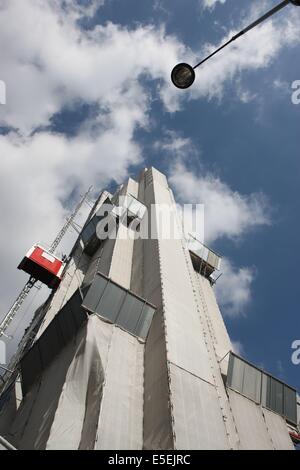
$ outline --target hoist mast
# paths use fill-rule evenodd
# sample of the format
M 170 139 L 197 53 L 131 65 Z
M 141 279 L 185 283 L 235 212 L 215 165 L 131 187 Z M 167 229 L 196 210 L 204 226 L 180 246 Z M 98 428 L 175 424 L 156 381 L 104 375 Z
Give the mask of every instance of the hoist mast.
M 16 314 L 29 294 L 31 290 L 36 284 L 38 281 L 36 278 L 31 276 L 19 294 L 11 307 L 5 316 L 0 325 L 0 336 L 7 336 L 5 333 L 8 327 L 13 320 Z M 91 186 L 81 199 L 79 203 L 76 207 L 72 214 L 68 217 L 64 225 L 60 231 L 51 245 L 49 252 L 53 254 L 66 234 L 68 230 L 74 223 L 74 221 L 84 203 L 87 201 L 88 197 L 92 190 Z

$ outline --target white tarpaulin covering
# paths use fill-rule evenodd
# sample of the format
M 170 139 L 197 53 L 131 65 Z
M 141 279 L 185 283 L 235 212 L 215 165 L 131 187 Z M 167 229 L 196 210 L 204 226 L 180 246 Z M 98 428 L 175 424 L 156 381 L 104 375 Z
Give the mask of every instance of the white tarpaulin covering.
M 74 358 L 68 370 L 65 383 L 60 398 L 48 441 L 47 444 L 47 449 L 76 449 L 80 448 L 89 449 L 93 448 L 96 436 L 97 424 L 97 414 L 100 408 L 104 378 L 104 366 L 106 362 L 108 346 L 112 331 L 110 326 L 105 324 L 101 324 L 95 318 L 91 318 L 87 326 L 87 333 L 86 338 L 83 338 L 79 345 Z
M 175 439 L 175 449 L 185 449 L 206 450 L 213 449 L 217 450 L 224 449 L 229 449 L 229 445 L 215 387 L 193 375 L 171 364 L 170 367 L 174 425 Z
M 196 299 L 181 239 L 174 239 L 175 234 L 181 236 L 176 215 L 176 207 L 173 202 L 172 195 L 167 186 L 163 186 L 157 182 L 157 173 L 153 171 L 154 175 L 153 189 L 155 193 L 155 202 L 165 208 L 163 217 L 161 217 L 160 208 L 156 208 L 156 216 L 155 220 L 157 233 L 161 237 L 158 241 L 159 250 L 160 270 L 166 333 L 167 351 L 168 359 L 173 363 L 213 384 L 212 370 L 210 366 L 209 355 L 204 338 L 204 333 L 197 308 Z M 168 224 L 169 217 L 170 238 L 164 238 L 160 235 L 166 233 L 160 229 L 161 225 Z
M 118 328 L 114 327 L 114 331 L 110 345 L 108 356 L 108 364 L 107 371 L 105 375 L 105 384 L 99 421 L 98 435 L 95 449 L 109 450 L 116 449 L 142 449 L 143 443 L 143 368 L 144 345 L 140 343 L 132 336 Z
M 109 449 L 142 449 L 143 395 L 143 354 L 144 346 L 135 338 L 113 325 L 107 324 L 95 316 L 89 318 L 86 342 L 78 352 L 70 366 L 55 418 L 47 445 L 47 449 L 93 449 L 96 441 L 96 448 Z
M 207 311 L 209 311 L 209 318 L 210 326 L 212 331 L 214 344 L 217 354 L 220 359 L 224 357 L 232 348 L 231 342 L 224 323 L 221 313 L 219 309 L 213 289 L 209 281 L 205 278 L 199 274 L 196 274 L 198 282 L 199 287 L 202 291 L 203 296 L 207 306 Z
M 1 397 L 0 408 L 0 435 L 5 434 L 16 413 L 17 409 L 16 392 L 16 388 L 14 384 L 5 394 L 6 395 Z
M 286 449 L 291 449 L 287 429 L 283 419 L 279 415 L 275 418 L 272 414 L 255 403 L 251 400 L 230 389 L 228 391 L 231 405 L 234 415 L 240 441 L 240 450 L 263 450 Z
M 39 380 L 31 387 L 18 411 L 15 419 L 7 436 L 16 447 L 22 449 L 93 449 L 97 439 L 97 447 L 115 449 L 121 448 L 142 449 L 143 401 L 143 355 L 144 345 L 131 335 L 115 326 L 104 322 L 96 316 L 90 316 L 87 325 L 82 327 L 75 340 L 65 347 L 48 368 L 44 371 Z M 112 430 L 116 431 L 112 440 L 110 435 Z
M 157 242 L 157 248 L 147 240 L 145 244 L 144 267 L 145 276 L 150 276 L 145 283 L 146 288 L 152 285 L 152 292 L 155 292 L 154 280 L 156 280 L 158 292 L 162 297 L 162 303 L 164 330 L 166 341 L 167 360 L 181 370 L 178 374 L 188 374 L 189 378 L 185 381 L 170 380 L 170 391 L 162 389 L 166 385 L 161 379 L 158 385 L 161 387 L 161 398 L 166 394 L 170 394 L 171 408 L 174 420 L 173 429 L 176 447 L 181 449 L 188 448 L 230 448 L 226 436 L 221 409 L 222 405 L 218 398 L 212 373 L 212 365 L 209 354 L 214 354 L 212 350 L 208 351 L 204 338 L 205 332 L 201 320 L 188 266 L 186 257 L 181 240 L 164 239 L 160 238 Z M 164 204 L 172 212 L 174 207 L 172 198 L 167 186 L 161 186 L 154 177 L 153 184 L 146 188 L 145 195 L 147 204 L 152 201 L 154 192 L 156 204 Z M 148 415 L 151 409 L 146 402 L 145 424 L 147 448 L 154 448 L 156 442 L 150 429 L 151 420 Z M 213 417 L 208 425 L 204 412 L 201 420 L 202 403 L 208 415 Z M 215 443 L 210 428 L 216 430 L 214 422 L 222 430 L 214 435 Z M 147 367 L 149 363 L 146 358 L 146 377 L 150 380 Z M 186 419 L 191 419 L 191 426 L 187 428 Z M 156 406 L 151 392 L 152 409 Z M 187 387 L 189 391 L 187 399 L 185 399 Z M 157 213 L 156 222 L 158 223 L 160 217 Z M 199 401 L 194 404 L 195 396 Z M 167 417 L 162 421 L 167 424 Z M 158 299 L 155 306 L 159 306 Z M 220 373 L 218 366 L 216 373 Z M 156 418 L 157 424 L 160 418 Z
M 230 401 L 239 435 L 240 443 L 240 450 L 270 450 L 274 449 L 270 436 L 268 434 L 261 407 L 249 399 L 231 390 L 228 390 Z
M 126 227 L 122 224 L 120 224 L 115 244 L 114 249 L 112 260 L 109 273 L 109 277 L 114 281 L 122 286 L 127 289 L 130 289 L 131 272 L 133 249 L 134 242 L 134 238 L 129 236 L 131 231 Z
M 0 451 L 3 450 L 16 450 L 15 447 L 14 447 L 5 439 L 1 436 L 0 437 Z
M 273 443 L 276 450 L 294 450 L 294 446 L 288 432 L 286 423 L 284 419 L 279 415 L 273 412 L 263 408 L 263 412 L 266 424 Z
M 195 298 L 189 276 L 182 246 L 180 240 L 159 240 L 162 280 L 164 309 L 166 329 L 166 336 L 168 355 L 169 360 L 209 382 L 213 383 L 208 354 L 205 344 L 203 335 L 203 331 L 196 306 Z
M 209 282 L 195 275 L 189 253 L 183 246 L 182 240 L 148 239 L 131 242 L 120 238 L 128 229 L 121 227 L 118 239 L 105 241 L 91 259 L 82 253 L 81 245 L 76 246 L 60 287 L 51 297 L 51 304 L 37 338 L 39 344 L 23 360 L 22 380 L 25 397 L 17 410 L 13 393 L 6 413 L 0 413 L 0 421 L 5 431 L 4 437 L 18 449 L 105 449 L 109 450 L 170 449 L 283 449 L 291 447 L 284 420 L 234 391 L 225 389 L 218 360 L 232 348 Z M 79 288 L 77 305 L 81 310 L 82 296 L 86 299 L 88 287 L 91 282 L 98 294 L 101 286 L 95 282 L 97 270 L 115 279 L 124 287 L 128 288 L 157 307 L 153 320 L 146 323 L 148 329 L 143 336 L 136 330 L 135 314 L 139 300 L 124 290 L 123 302 L 117 310 L 118 297 L 116 289 L 111 288 L 109 298 L 105 296 L 93 309 L 86 308 L 91 314 L 88 318 L 84 311 L 84 321 L 72 326 L 73 316 L 67 302 Z M 141 179 L 139 186 L 139 196 L 149 209 L 151 204 L 165 204 L 172 212 L 176 207 L 165 176 L 151 168 Z M 128 190 L 137 198 L 138 184 L 130 180 Z M 63 315 L 55 320 L 46 335 L 40 336 L 59 312 Z M 145 338 L 145 344 L 132 334 Z M 119 194 L 126 194 L 126 184 Z M 117 323 L 118 313 L 123 322 Z M 61 328 L 55 329 L 56 322 Z M 104 195 L 98 206 L 104 201 Z
M 62 390 L 66 379 L 66 375 L 78 347 L 81 343 L 86 334 L 86 330 L 84 326 L 77 336 L 76 341 L 70 343 L 43 373 L 39 380 L 34 384 L 26 395 L 18 411 L 7 438 L 19 449 L 45 449 Z

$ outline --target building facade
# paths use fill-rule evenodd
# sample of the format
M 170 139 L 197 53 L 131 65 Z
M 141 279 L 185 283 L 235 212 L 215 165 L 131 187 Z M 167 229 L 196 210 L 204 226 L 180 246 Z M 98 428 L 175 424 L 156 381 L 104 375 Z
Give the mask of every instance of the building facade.
M 298 434 L 296 391 L 232 353 L 232 345 L 215 297 L 213 275 L 220 263 L 219 257 L 200 243 L 191 245 L 187 236 L 171 237 L 161 236 L 159 228 L 168 212 L 175 214 L 173 221 L 180 234 L 181 221 L 172 192 L 164 175 L 153 167 L 143 171 L 137 180 L 130 179 L 114 194 L 103 191 L 93 209 L 70 255 L 60 285 L 36 314 L 35 339 L 20 360 L 20 375 L 15 375 L 2 395 L 0 413 L 0 434 L 18 449 L 229 449 L 294 449 L 290 433 Z M 152 236 L 137 236 L 145 225 Z M 162 219 L 159 211 L 161 205 L 165 211 Z

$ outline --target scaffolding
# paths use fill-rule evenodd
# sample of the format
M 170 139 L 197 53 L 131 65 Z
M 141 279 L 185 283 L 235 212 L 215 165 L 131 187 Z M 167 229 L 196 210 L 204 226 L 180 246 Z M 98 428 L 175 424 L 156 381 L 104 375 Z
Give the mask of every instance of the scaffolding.
M 24 286 L 11 307 L 2 320 L 0 326 L 0 338 L 3 336 L 9 337 L 6 333 L 9 326 L 25 300 L 31 291 L 36 284 L 38 280 L 31 276 Z M 68 217 L 65 223 L 53 242 L 50 248 L 49 252 L 53 254 L 59 245 L 66 234 L 70 227 L 74 227 L 74 221 L 84 203 L 86 202 L 92 190 L 91 186 L 81 199 L 79 203 L 76 207 L 72 214 Z

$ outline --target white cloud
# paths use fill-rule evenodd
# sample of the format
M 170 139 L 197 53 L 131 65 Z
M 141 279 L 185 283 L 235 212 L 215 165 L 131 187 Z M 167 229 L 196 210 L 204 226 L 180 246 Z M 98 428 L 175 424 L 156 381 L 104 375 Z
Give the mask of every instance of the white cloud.
M 175 159 L 180 161 L 184 159 L 188 153 L 190 156 L 196 152 L 193 145 L 189 138 L 185 138 L 181 136 L 177 133 L 173 131 L 169 130 L 165 131 L 163 140 L 155 143 L 154 146 L 155 149 L 160 150 L 172 157 L 172 163 Z
M 243 344 L 239 341 L 232 341 L 231 339 L 231 343 L 233 348 L 233 352 L 240 356 L 244 356 L 245 355 L 244 348 Z
M 180 202 L 192 204 L 204 204 L 204 242 L 210 246 L 214 241 L 223 237 L 234 240 L 248 234 L 250 230 L 258 226 L 270 223 L 269 210 L 265 195 L 253 193 L 249 195 L 243 195 L 233 190 L 216 176 L 201 169 L 198 176 L 196 169 L 193 173 L 186 168 L 185 162 L 191 153 L 196 152 L 189 140 L 176 135 L 176 133 L 168 133 L 166 139 L 159 146 L 164 150 L 170 152 L 175 163 L 171 165 L 169 180 L 175 191 L 175 195 Z M 216 283 L 216 294 L 224 316 L 235 317 L 242 316 L 250 302 L 252 294 L 251 289 L 255 272 L 254 268 L 244 267 L 235 267 L 230 260 L 223 258 L 221 268 L 222 275 Z
M 269 223 L 268 207 L 265 196 L 259 193 L 253 193 L 249 195 L 243 195 L 238 192 L 231 189 L 228 185 L 212 174 L 208 173 L 204 173 L 199 175 L 188 170 L 183 163 L 179 162 L 172 167 L 170 177 L 170 181 L 174 188 L 176 193 L 182 202 L 196 204 L 204 204 L 205 224 L 205 241 L 210 244 L 215 240 L 222 237 L 226 237 L 230 239 L 235 239 L 249 232 L 249 230 L 260 225 L 264 225 Z
M 267 68 L 278 55 L 283 52 L 284 47 L 292 47 L 300 44 L 299 28 L 300 12 L 296 8 L 292 7 L 286 10 L 280 15 L 275 16 L 246 34 L 234 42 L 206 63 L 196 69 L 196 81 L 187 94 L 189 99 L 208 98 L 221 98 L 223 94 L 225 84 L 231 80 L 239 80 L 242 72 Z M 193 60 L 193 64 L 198 62 L 207 55 L 226 42 L 240 30 L 259 17 L 259 15 L 267 10 L 259 2 L 250 6 L 241 24 L 237 25 L 236 29 L 228 32 L 218 44 L 205 44 L 202 49 Z M 175 106 L 173 101 L 172 106 Z
M 37 240 L 50 242 L 63 222 L 66 213 L 65 203 L 74 192 L 77 196 L 93 183 L 98 191 L 112 178 L 120 182 L 127 176 L 129 166 L 142 163 L 141 151 L 134 138 L 135 129 L 148 126 L 149 96 L 138 80 L 143 74 L 169 81 L 169 71 L 173 63 L 177 61 L 177 52 L 182 46 L 172 37 L 167 38 L 163 30 L 152 27 L 140 27 L 130 30 L 109 23 L 88 32 L 80 29 L 76 21 L 82 16 L 91 15 L 102 2 L 96 0 L 88 3 L 88 9 L 84 8 L 82 2 L 34 0 L 25 2 L 0 0 L 0 43 L 6 45 L 1 50 L 1 74 L 7 85 L 7 105 L 0 108 L 0 124 L 17 130 L 0 137 L 1 173 L 0 197 L 1 203 L 1 226 L 0 239 L 1 268 L 7 282 L 0 289 L 0 316 L 1 318 L 27 277 L 15 269 L 25 252 Z M 47 129 L 53 115 L 67 106 L 76 108 L 77 103 L 93 104 L 99 112 L 92 120 L 85 121 L 75 136 L 56 135 Z
M 250 304 L 251 299 L 251 288 L 255 275 L 254 269 L 248 267 L 236 268 L 228 259 L 224 258 L 222 261 L 222 267 L 221 269 L 223 274 L 216 283 L 216 293 L 223 315 L 230 317 L 244 316 L 246 307 Z
M 235 86 L 236 93 L 238 98 L 242 103 L 247 104 L 255 100 L 257 100 L 258 96 L 258 94 L 252 92 L 244 86 L 242 84 L 240 80 L 237 80 L 236 83 L 236 88 Z
M 7 85 L 7 106 L 2 111 L 1 122 L 28 134 L 38 126 L 49 124 L 50 117 L 64 106 L 81 100 L 87 103 L 100 103 L 107 106 L 112 98 L 116 101 L 122 96 L 124 89 L 133 87 L 136 80 L 145 73 L 154 79 L 161 79 L 168 84 L 171 67 L 177 62 L 178 53 L 185 50 L 174 38 L 166 36 L 162 28 L 158 29 L 150 26 L 141 27 L 131 30 L 109 23 L 104 26 L 98 26 L 91 31 L 84 31 L 77 26 L 72 13 L 59 9 L 59 1 L 53 5 L 50 1 L 40 0 L 29 0 L 25 2 L 12 0 L 0 3 L 0 42 L 7 45 L 1 53 L 1 66 L 3 77 Z
M 68 12 L 68 14 L 73 13 L 75 20 L 83 17 L 91 17 L 95 14 L 99 7 L 101 7 L 105 2 L 105 0 L 83 0 L 85 1 L 79 0 L 53 0 L 53 4 L 56 3 L 59 8 L 64 10 Z
M 211 9 L 215 7 L 217 3 L 219 3 L 224 4 L 226 0 L 202 0 L 202 3 L 205 8 L 209 8 Z
M 288 82 L 279 78 L 275 78 L 273 82 L 273 88 L 278 92 L 284 97 L 289 97 L 290 99 L 291 93 L 291 83 Z
M 183 99 L 209 98 L 222 96 L 224 85 L 227 81 L 239 75 L 242 71 L 266 67 L 285 45 L 293 45 L 299 41 L 297 15 L 287 14 L 281 22 L 270 21 L 248 34 L 197 70 L 197 79 L 190 91 L 182 92 L 175 89 L 170 83 L 170 70 L 180 59 L 193 63 L 198 60 L 193 53 L 173 37 L 166 35 L 162 28 L 143 26 L 130 30 L 109 23 L 104 26 L 98 26 L 92 31 L 84 31 L 77 26 L 76 19 L 80 15 L 93 13 L 102 2 L 95 0 L 88 3 L 88 8 L 79 2 L 57 0 L 53 2 L 46 0 L 29 0 L 25 3 L 15 0 L 5 1 L 0 2 L 0 41 L 7 46 L 1 52 L 1 67 L 8 89 L 8 103 L 0 119 L 4 123 L 30 133 L 35 127 L 48 124 L 52 115 L 66 105 L 78 100 L 90 103 L 106 103 L 106 99 L 112 95 L 119 97 L 127 83 L 137 80 L 145 73 L 153 79 L 160 79 L 160 94 L 167 109 L 172 112 L 178 110 Z M 214 49 L 218 44 L 206 44 L 200 52 L 200 56 Z M 225 41 L 236 32 L 232 30 L 221 42 Z M 61 4 L 68 6 L 62 10 Z

